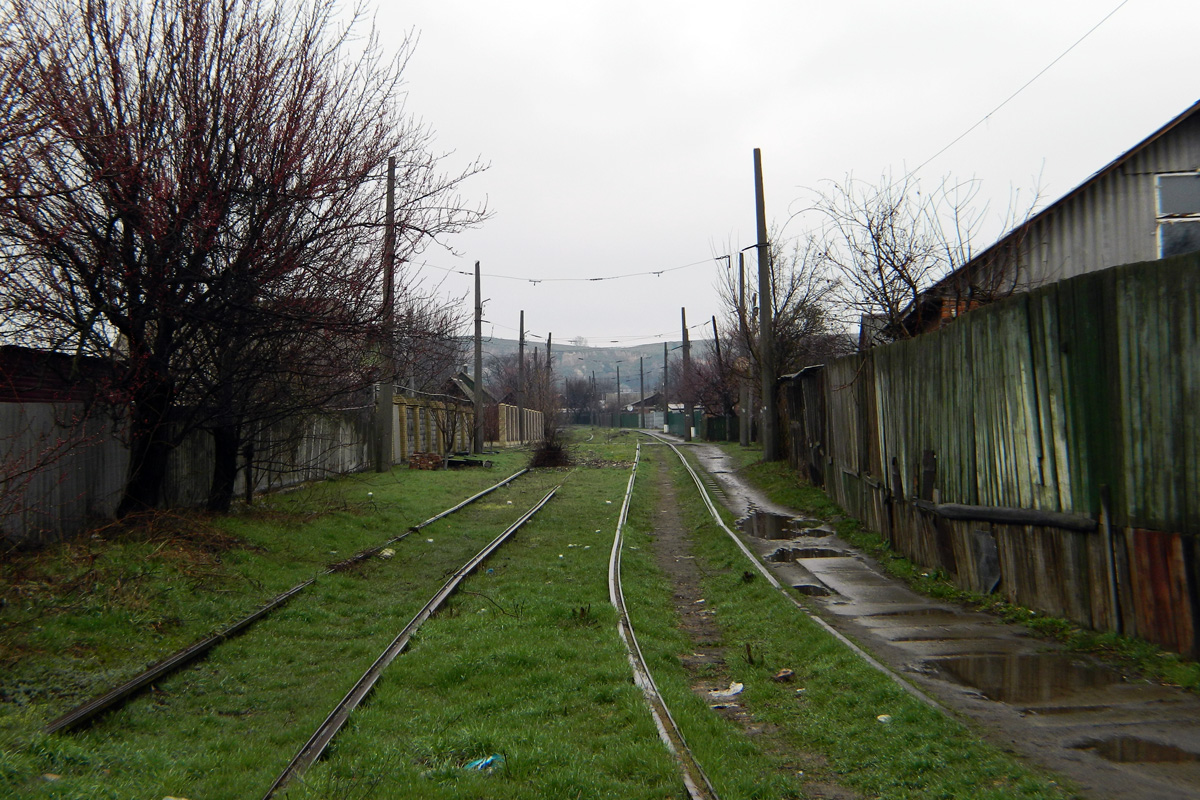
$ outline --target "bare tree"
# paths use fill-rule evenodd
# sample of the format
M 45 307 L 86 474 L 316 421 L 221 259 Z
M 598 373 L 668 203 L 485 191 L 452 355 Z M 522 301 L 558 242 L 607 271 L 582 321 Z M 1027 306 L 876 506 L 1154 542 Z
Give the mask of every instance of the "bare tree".
M 400 81 L 411 42 L 389 58 L 373 30 L 361 39 L 359 18 L 343 28 L 334 23 L 334 0 L 49 0 L 10 0 L 3 11 L 4 57 L 22 65 L 9 81 L 14 112 L 6 117 L 4 172 L 0 177 L 0 246 L 6 269 L 0 304 L 13 331 L 44 347 L 106 357 L 118 365 L 120 400 L 125 409 L 132 457 L 119 513 L 158 505 L 168 454 L 189 428 L 212 430 L 217 452 L 210 506 L 227 506 L 239 450 L 256 428 L 295 411 L 317 409 L 381 376 L 370 358 L 381 317 L 378 257 L 382 167 L 390 153 L 398 159 L 399 258 L 409 256 L 435 237 L 481 221 L 487 212 L 465 206 L 456 193 L 462 181 L 482 168 L 478 163 L 452 174 L 442 174 L 430 131 L 402 114 Z
M 774 361 L 780 374 L 786 374 L 841 354 L 845 349 L 833 310 L 838 284 L 826 266 L 821 248 L 811 240 L 794 243 L 789 253 L 782 242 L 774 238 L 771 245 L 772 337 Z M 732 270 L 727 270 L 716 288 L 727 313 L 720 333 L 723 356 L 720 363 L 711 363 L 707 372 L 734 373 L 744 379 L 756 380 L 760 371 L 758 293 L 746 285 L 744 312 L 739 306 L 739 276 Z M 713 378 L 720 384 L 727 381 L 727 377 Z
M 840 306 L 850 311 L 854 322 L 862 322 L 876 343 L 909 336 L 920 331 L 915 322 L 924 295 L 939 281 L 972 261 L 975 255 L 974 244 L 984 224 L 987 208 L 974 206 L 980 188 L 977 180 L 955 181 L 945 177 L 932 192 L 923 191 L 919 181 L 909 175 L 895 182 L 885 174 L 876 185 L 848 177 L 841 183 L 830 182 L 826 190 L 818 192 L 813 208 L 822 218 L 820 259 L 838 276 Z M 941 288 L 943 294 L 967 300 L 967 308 L 1009 295 L 1019 287 L 1018 274 L 980 267 Z M 1019 213 L 1015 195 L 1004 220 L 1006 227 L 1018 218 L 1027 219 L 1039 197 L 1035 191 L 1032 202 Z

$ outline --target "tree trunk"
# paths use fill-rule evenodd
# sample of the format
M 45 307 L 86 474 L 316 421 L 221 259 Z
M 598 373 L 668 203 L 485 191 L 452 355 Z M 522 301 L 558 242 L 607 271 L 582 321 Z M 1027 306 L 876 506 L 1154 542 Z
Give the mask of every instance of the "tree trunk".
M 174 446 L 169 430 L 168 414 L 171 404 L 172 387 L 167 380 L 150 382 L 135 393 L 131 408 L 130 439 L 130 459 L 124 491 L 116 513 L 118 518 L 137 512 L 153 509 L 159 507 L 170 454 Z
M 234 493 L 234 486 L 238 469 L 238 460 L 241 441 L 239 426 L 233 423 L 223 423 L 213 428 L 211 432 L 214 443 L 214 458 L 212 480 L 207 502 L 208 511 L 226 512 L 230 509 Z

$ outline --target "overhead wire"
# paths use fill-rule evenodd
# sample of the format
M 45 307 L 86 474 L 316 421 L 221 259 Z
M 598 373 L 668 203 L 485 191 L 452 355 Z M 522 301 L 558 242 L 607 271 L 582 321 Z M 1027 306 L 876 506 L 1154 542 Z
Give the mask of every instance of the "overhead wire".
M 664 274 L 707 264 L 713 262 L 712 257 L 704 260 L 662 269 L 603 276 L 579 277 L 528 277 L 481 272 L 481 277 L 526 282 L 536 285 L 545 282 L 598 282 L 638 277 L 653 276 L 660 277 Z M 473 277 L 475 273 L 471 271 L 436 265 L 428 262 L 421 262 L 420 266 L 435 269 L 449 273 Z
M 1122 1 L 1077 40 L 1025 83 L 979 120 L 919 165 L 906 174 L 905 180 L 914 175 L 986 122 L 996 113 L 1019 95 L 1048 71 L 1085 40 L 1130 1 Z

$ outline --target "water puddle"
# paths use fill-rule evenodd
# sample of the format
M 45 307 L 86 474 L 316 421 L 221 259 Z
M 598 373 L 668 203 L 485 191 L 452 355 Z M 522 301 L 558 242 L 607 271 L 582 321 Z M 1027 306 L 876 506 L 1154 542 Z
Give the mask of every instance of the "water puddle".
M 791 587 L 802 595 L 811 596 L 816 596 L 823 597 L 830 596 L 835 593 L 826 586 L 818 584 L 795 584 Z
M 777 563 L 793 562 L 800 559 L 845 557 L 845 552 L 828 548 L 816 547 L 781 547 L 772 553 L 765 556 L 766 561 Z
M 1089 742 L 1075 746 L 1075 749 L 1093 750 L 1100 756 L 1109 761 L 1119 763 L 1183 763 L 1200 762 L 1200 755 L 1174 746 L 1154 742 L 1134 737 L 1119 737 L 1111 739 Z
M 809 519 L 770 512 L 755 511 L 736 522 L 742 531 L 753 537 L 770 540 L 787 539 L 802 537 L 822 537 L 832 535 L 835 531 L 826 527 L 821 520 Z
M 905 610 L 890 611 L 866 615 L 864 615 L 873 618 L 918 617 L 932 616 L 943 617 L 956 617 L 960 616 L 950 609 L 938 607 L 928 607 Z
M 798 531 L 792 524 L 793 518 L 787 515 L 764 512 L 754 512 L 738 522 L 739 527 L 747 534 L 754 537 L 768 540 L 791 539 L 798 535 Z
M 1122 677 L 1116 672 L 1106 668 L 1082 663 L 1068 656 L 1056 654 L 1012 654 L 1008 655 L 971 655 L 937 659 L 930 664 L 956 682 L 972 687 L 991 700 L 1009 703 L 1038 703 L 1065 697 L 1085 690 L 1100 688 L 1119 682 Z

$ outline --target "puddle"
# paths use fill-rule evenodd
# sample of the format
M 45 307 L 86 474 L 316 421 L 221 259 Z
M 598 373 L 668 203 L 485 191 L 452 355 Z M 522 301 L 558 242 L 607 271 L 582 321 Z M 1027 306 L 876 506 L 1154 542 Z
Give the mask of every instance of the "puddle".
M 906 610 L 890 611 L 866 615 L 865 616 L 872 618 L 880 618 L 928 616 L 951 617 L 955 617 L 959 616 L 953 610 L 939 607 L 930 607 L 926 608 L 918 608 Z
M 991 700 L 1009 703 L 1036 703 L 1064 697 L 1089 689 L 1099 688 L 1119 682 L 1121 678 L 1117 672 L 1106 668 L 1085 664 L 1063 655 L 1055 654 L 1013 654 L 1009 655 L 972 655 L 938 659 L 930 663 L 951 680 L 974 688 Z
M 797 547 L 793 548 L 781 547 L 772 553 L 765 556 L 765 560 L 775 563 L 793 562 L 799 559 L 845 557 L 845 552 L 828 548 L 814 547 Z
M 738 522 L 739 526 L 748 535 L 767 540 L 790 539 L 798 535 L 798 530 L 792 525 L 793 518 L 787 515 L 764 512 L 754 512 Z
M 819 596 L 821 597 L 830 596 L 835 593 L 826 586 L 817 584 L 794 584 L 792 588 L 803 595 L 810 596 Z
M 1190 752 L 1174 746 L 1149 741 L 1134 737 L 1118 737 L 1113 739 L 1089 742 L 1075 746 L 1075 749 L 1093 750 L 1100 756 L 1109 761 L 1119 763 L 1181 763 L 1200 762 L 1200 754 Z

